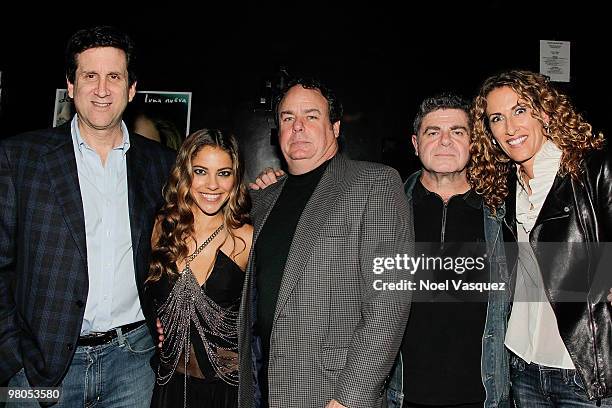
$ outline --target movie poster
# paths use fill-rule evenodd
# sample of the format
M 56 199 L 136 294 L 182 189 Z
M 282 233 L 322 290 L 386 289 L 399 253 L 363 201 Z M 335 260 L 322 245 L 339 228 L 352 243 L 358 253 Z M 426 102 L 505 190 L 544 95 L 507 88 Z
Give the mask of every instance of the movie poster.
M 172 148 L 177 149 L 190 131 L 190 120 L 192 92 L 160 91 L 137 91 L 135 97 L 128 105 L 123 117 L 129 130 L 167 145 Z M 57 89 L 52 126 L 55 127 L 71 120 L 75 112 L 72 100 L 68 96 L 66 89 Z

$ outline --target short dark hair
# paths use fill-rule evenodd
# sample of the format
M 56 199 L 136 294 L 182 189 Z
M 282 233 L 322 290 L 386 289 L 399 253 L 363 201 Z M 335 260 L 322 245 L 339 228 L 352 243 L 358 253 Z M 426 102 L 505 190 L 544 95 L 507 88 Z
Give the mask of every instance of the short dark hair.
M 422 103 L 420 104 L 419 109 L 415 117 L 413 125 L 414 134 L 418 136 L 419 131 L 423 120 L 426 115 L 432 112 L 442 109 L 456 109 L 464 111 L 468 118 L 469 131 L 472 127 L 472 122 L 470 112 L 470 103 L 464 98 L 456 94 L 448 92 L 445 92 L 440 94 L 424 99 Z
M 328 102 L 328 112 L 331 124 L 335 123 L 341 119 L 343 114 L 343 109 L 342 105 L 337 98 L 334 91 L 330 88 L 323 84 L 321 80 L 313 77 L 300 77 L 291 79 L 287 84 L 280 92 L 275 101 L 275 118 L 277 126 L 279 126 L 279 116 L 280 112 L 278 111 L 281 103 L 287 92 L 296 85 L 300 85 L 306 89 L 317 89 Z
M 78 31 L 72 35 L 67 44 L 65 53 L 66 61 L 66 78 L 70 83 L 74 83 L 77 67 L 77 55 L 91 48 L 106 47 L 113 47 L 124 51 L 126 55 L 127 68 L 128 74 L 128 85 L 132 85 L 137 81 L 135 50 L 135 45 L 132 39 L 125 33 L 114 27 L 108 26 L 97 26 L 84 29 Z

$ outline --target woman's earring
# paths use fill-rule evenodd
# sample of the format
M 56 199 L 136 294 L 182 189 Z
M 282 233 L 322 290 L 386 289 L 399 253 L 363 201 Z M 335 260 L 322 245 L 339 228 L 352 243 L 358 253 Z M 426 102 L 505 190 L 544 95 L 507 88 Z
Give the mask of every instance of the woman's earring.
M 492 142 L 492 144 L 495 146 L 497 146 L 496 138 L 495 140 L 493 137 Z

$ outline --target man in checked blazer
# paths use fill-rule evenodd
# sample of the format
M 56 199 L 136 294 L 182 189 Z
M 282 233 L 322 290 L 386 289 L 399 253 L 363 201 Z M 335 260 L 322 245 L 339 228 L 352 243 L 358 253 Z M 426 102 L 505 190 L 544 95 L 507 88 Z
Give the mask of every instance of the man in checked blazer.
M 2 201 L 0 212 L 0 383 L 8 380 L 11 387 L 35 387 L 62 386 L 59 406 L 79 406 L 97 404 L 107 407 L 149 407 L 155 376 L 149 364 L 154 347 L 148 327 L 144 324 L 144 308 L 139 299 L 148 270 L 151 232 L 155 213 L 161 203 L 161 190 L 174 160 L 174 153 L 159 144 L 127 131 L 121 116 L 136 92 L 132 41 L 123 33 L 111 27 L 96 27 L 75 32 L 68 44 L 66 76 L 69 96 L 73 98 L 77 113 L 70 123 L 57 128 L 26 133 L 3 141 L 0 145 L 0 194 Z
M 284 90 L 277 106 L 280 146 L 288 165 L 289 174 L 270 187 L 253 193 L 254 244 L 247 270 L 239 321 L 240 379 L 240 407 L 259 407 L 374 408 L 383 406 L 384 384 L 397 353 L 409 313 L 410 292 L 375 290 L 373 281 L 395 282 L 410 276 L 392 268 L 379 276 L 373 272 L 373 260 L 413 252 L 413 238 L 409 232 L 410 212 L 397 171 L 382 165 L 349 160 L 338 153 L 341 107 L 332 92 L 316 80 L 294 81 Z

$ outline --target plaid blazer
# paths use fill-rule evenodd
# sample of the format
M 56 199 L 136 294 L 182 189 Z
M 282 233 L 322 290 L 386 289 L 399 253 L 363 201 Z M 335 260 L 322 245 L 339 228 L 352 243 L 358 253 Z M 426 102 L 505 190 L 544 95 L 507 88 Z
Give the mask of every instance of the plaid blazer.
M 31 132 L 0 141 L 0 195 L 2 202 L 0 213 L 0 382 L 6 381 L 23 367 L 32 386 L 53 386 L 60 383 L 71 362 L 80 332 L 88 293 L 88 280 L 84 217 L 75 157 L 69 123 L 57 128 Z M 155 213 L 161 203 L 161 191 L 174 161 L 174 153 L 159 144 L 131 133 L 127 161 L 129 213 L 137 287 L 142 300 L 143 284 L 148 272 L 148 258 L 150 251 L 150 239 Z
M 379 275 L 373 274 L 373 259 L 380 256 L 393 257 L 398 253 L 412 254 L 414 250 L 414 236 L 409 224 L 411 214 L 398 172 L 380 164 L 353 161 L 338 155 L 333 158 L 303 212 L 293 237 L 278 296 L 271 338 L 268 378 L 270 407 L 324 407 L 332 398 L 351 408 L 373 408 L 383 406 L 384 384 L 398 351 L 408 317 L 411 297 L 409 292 L 373 290 L 373 279 L 394 282 L 408 277 L 395 270 Z M 252 251 L 247 269 L 239 320 L 240 377 L 239 401 L 242 408 L 254 407 L 254 361 L 258 354 L 253 332 L 255 309 L 255 255 Z M 256 240 L 286 181 L 282 179 L 278 183 L 253 194 L 252 214 Z

